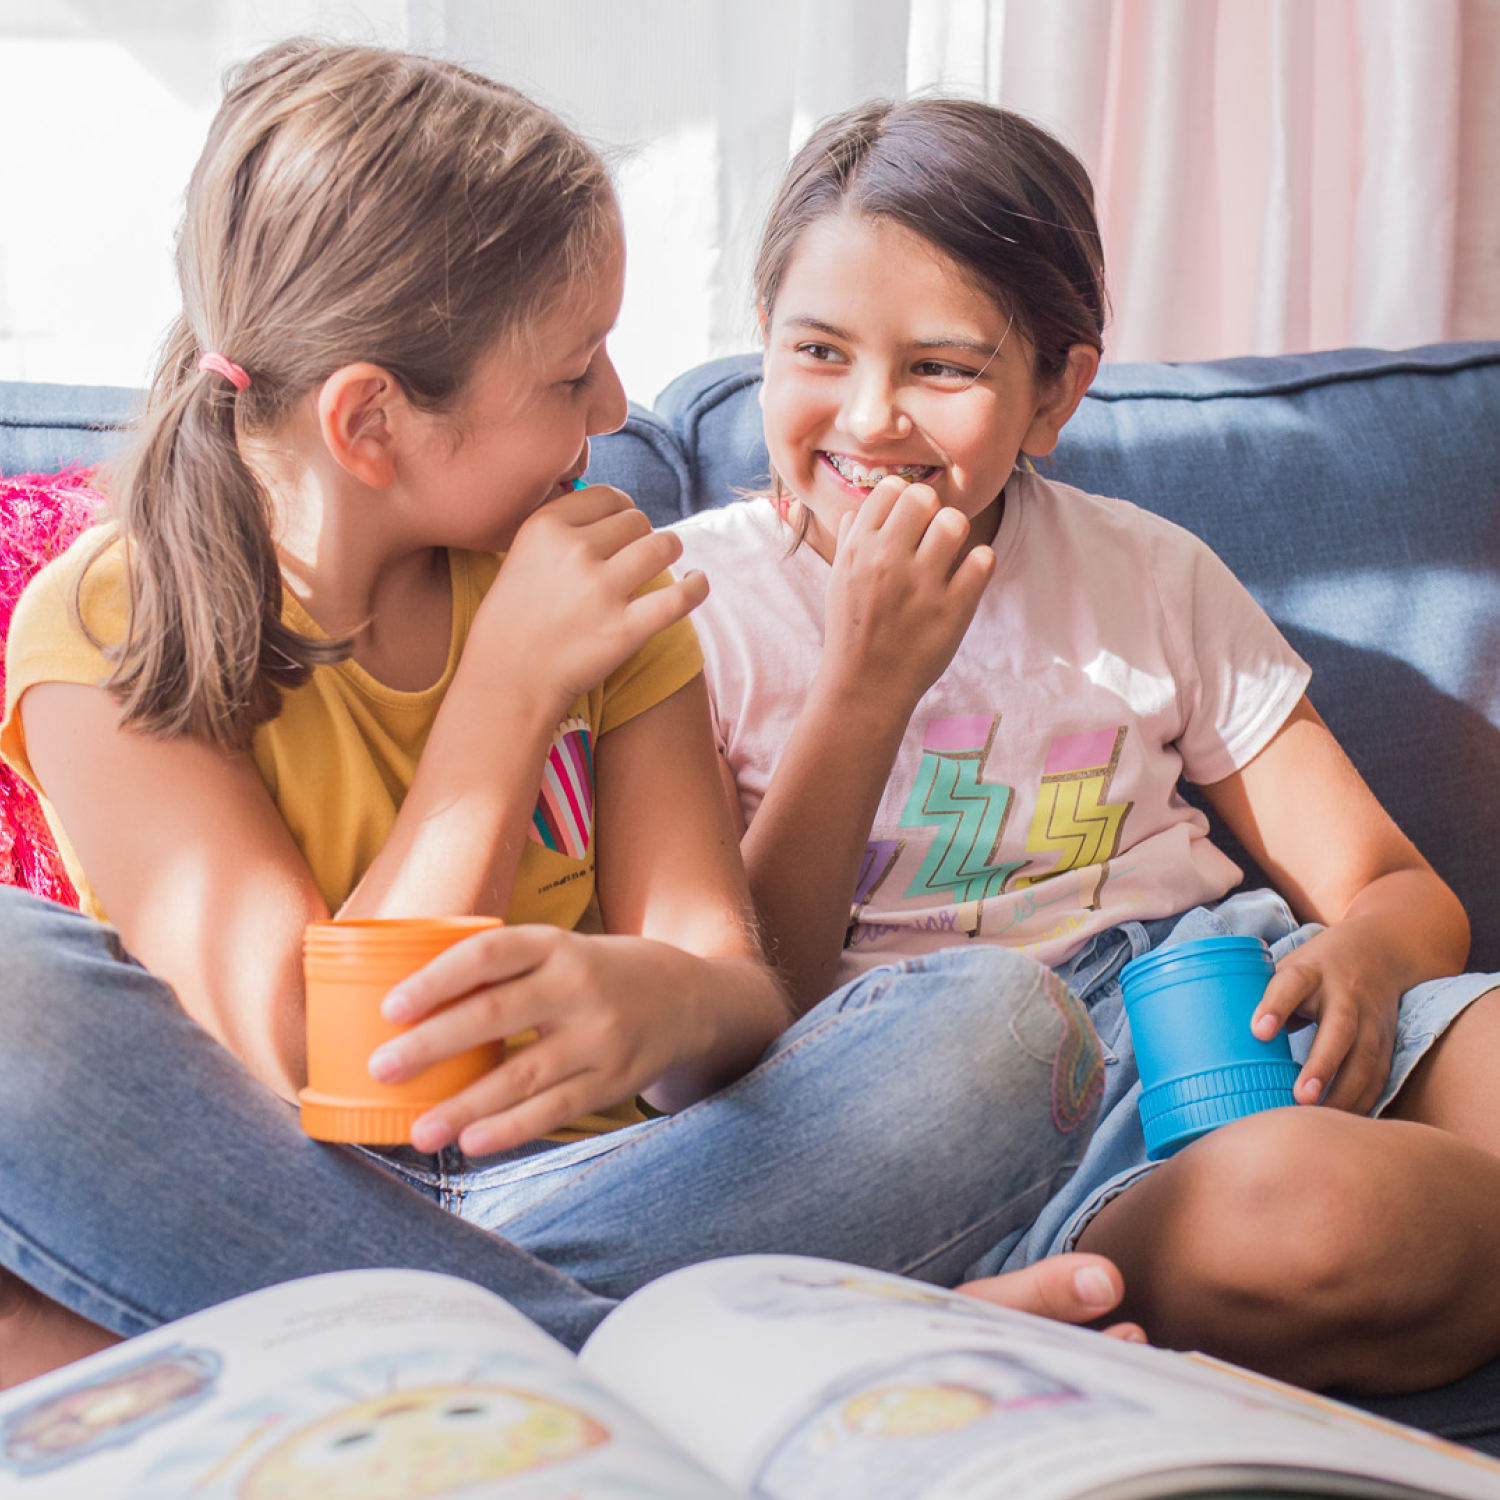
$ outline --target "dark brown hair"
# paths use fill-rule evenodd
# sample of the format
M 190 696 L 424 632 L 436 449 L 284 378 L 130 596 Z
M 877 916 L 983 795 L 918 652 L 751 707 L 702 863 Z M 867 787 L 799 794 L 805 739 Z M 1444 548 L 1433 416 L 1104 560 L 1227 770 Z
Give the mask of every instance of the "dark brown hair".
M 282 581 L 273 540 L 271 498 L 242 458 L 236 439 L 274 432 L 300 399 L 343 365 L 367 360 L 389 371 L 416 406 L 436 412 L 455 407 L 478 359 L 500 336 L 517 336 L 598 253 L 618 214 L 607 172 L 598 155 L 555 116 L 508 87 L 448 63 L 372 48 L 293 41 L 274 46 L 234 72 L 191 180 L 176 255 L 184 308 L 166 341 L 143 421 L 110 482 L 128 566 L 130 617 L 108 684 L 122 699 L 124 723 L 160 737 L 190 736 L 228 748 L 246 748 L 256 726 L 277 714 L 283 690 L 302 683 L 313 665 L 347 657 L 350 643 L 304 637 L 281 623 Z M 204 352 L 218 351 L 249 373 L 247 390 L 197 366 Z
M 1063 373 L 1071 346 L 1082 343 L 1101 349 L 1107 306 L 1102 251 L 1088 172 L 1070 151 L 1041 127 L 1013 112 L 972 100 L 926 97 L 899 102 L 872 101 L 823 121 L 793 160 L 770 212 L 754 268 L 755 294 L 762 316 L 770 317 L 782 281 L 804 230 L 829 214 L 846 213 L 894 222 L 922 237 L 951 258 L 990 297 L 1034 349 L 1034 375 L 1044 387 Z

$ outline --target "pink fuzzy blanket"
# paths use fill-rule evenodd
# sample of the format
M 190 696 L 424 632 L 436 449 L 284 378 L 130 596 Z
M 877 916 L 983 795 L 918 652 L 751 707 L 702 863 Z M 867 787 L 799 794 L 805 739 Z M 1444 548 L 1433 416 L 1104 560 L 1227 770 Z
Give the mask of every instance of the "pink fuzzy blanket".
M 46 475 L 34 474 L 0 478 L 0 646 L 5 641 L 16 602 L 32 575 L 63 550 L 96 516 L 105 500 L 91 485 L 93 470 L 85 469 Z M 0 883 L 23 886 L 38 894 L 73 906 L 78 901 L 32 790 L 6 765 L 0 762 Z M 4 668 L 0 659 L 0 698 L 4 691 Z

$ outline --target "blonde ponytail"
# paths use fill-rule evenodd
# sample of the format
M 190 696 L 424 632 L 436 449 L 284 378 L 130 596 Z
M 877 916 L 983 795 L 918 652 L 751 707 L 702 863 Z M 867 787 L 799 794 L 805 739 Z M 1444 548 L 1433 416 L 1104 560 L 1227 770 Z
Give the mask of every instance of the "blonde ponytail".
M 129 579 L 129 624 L 123 641 L 108 648 L 125 723 L 145 733 L 242 749 L 314 667 L 346 658 L 351 642 L 304 637 L 284 625 L 272 498 L 241 456 L 240 439 L 274 433 L 302 398 L 346 364 L 366 360 L 390 371 L 414 405 L 435 412 L 454 405 L 478 358 L 502 336 L 517 336 L 592 259 L 617 221 L 612 189 L 599 156 L 555 116 L 506 86 L 447 63 L 376 49 L 291 41 L 267 50 L 233 75 L 190 183 L 176 262 L 184 309 L 164 348 L 143 421 L 109 481 Z M 246 388 L 199 363 L 212 350 L 251 377 Z
M 272 535 L 271 499 L 240 457 L 235 428 L 236 391 L 218 376 L 198 368 L 199 350 L 185 322 L 180 320 L 171 335 L 137 438 L 111 477 L 119 529 L 126 542 L 130 608 L 126 639 L 110 653 L 115 669 L 106 684 L 121 697 L 124 721 L 145 734 L 162 737 L 186 736 L 229 749 L 247 749 L 254 726 L 276 715 L 283 690 L 300 685 L 314 665 L 344 659 L 350 643 L 304 637 L 289 630 L 281 621 L 282 581 Z

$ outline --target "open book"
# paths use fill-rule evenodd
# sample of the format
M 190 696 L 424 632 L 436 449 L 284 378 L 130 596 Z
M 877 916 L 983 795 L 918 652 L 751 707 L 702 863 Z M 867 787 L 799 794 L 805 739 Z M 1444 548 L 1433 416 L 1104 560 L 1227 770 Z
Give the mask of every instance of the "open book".
M 800 1257 L 750 1256 L 707 1262 L 648 1285 L 608 1316 L 577 1359 L 494 1296 L 462 1280 L 415 1271 L 348 1271 L 274 1287 L 186 1319 L 16 1389 L 0 1401 L 0 1494 L 27 1500 L 464 1500 L 898 1500 L 1069 1500 L 1244 1493 L 1497 1500 L 1500 1466 L 1479 1455 L 1211 1361 L 1135 1346 L 852 1266 Z

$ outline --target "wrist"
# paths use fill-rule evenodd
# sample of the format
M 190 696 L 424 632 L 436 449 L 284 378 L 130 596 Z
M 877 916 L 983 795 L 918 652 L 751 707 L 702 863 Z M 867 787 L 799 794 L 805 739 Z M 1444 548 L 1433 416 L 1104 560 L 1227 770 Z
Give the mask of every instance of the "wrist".
M 679 1004 L 675 1060 L 644 1094 L 654 1106 L 672 1113 L 734 1082 L 758 1062 L 767 1048 L 795 1018 L 794 1008 L 768 967 L 759 959 L 744 957 L 709 957 L 673 950 L 681 964 L 676 992 Z
M 877 674 L 842 672 L 825 661 L 811 684 L 800 720 L 837 727 L 839 737 L 874 750 L 887 750 L 893 755 L 900 744 L 924 690 L 914 691 Z
M 565 717 L 575 698 L 546 671 L 546 663 L 526 653 L 508 653 L 499 662 L 467 651 L 461 658 L 442 708 L 456 701 L 463 707 L 451 715 L 470 730 L 501 729 L 510 740 L 536 739 L 547 745 L 559 722 Z

